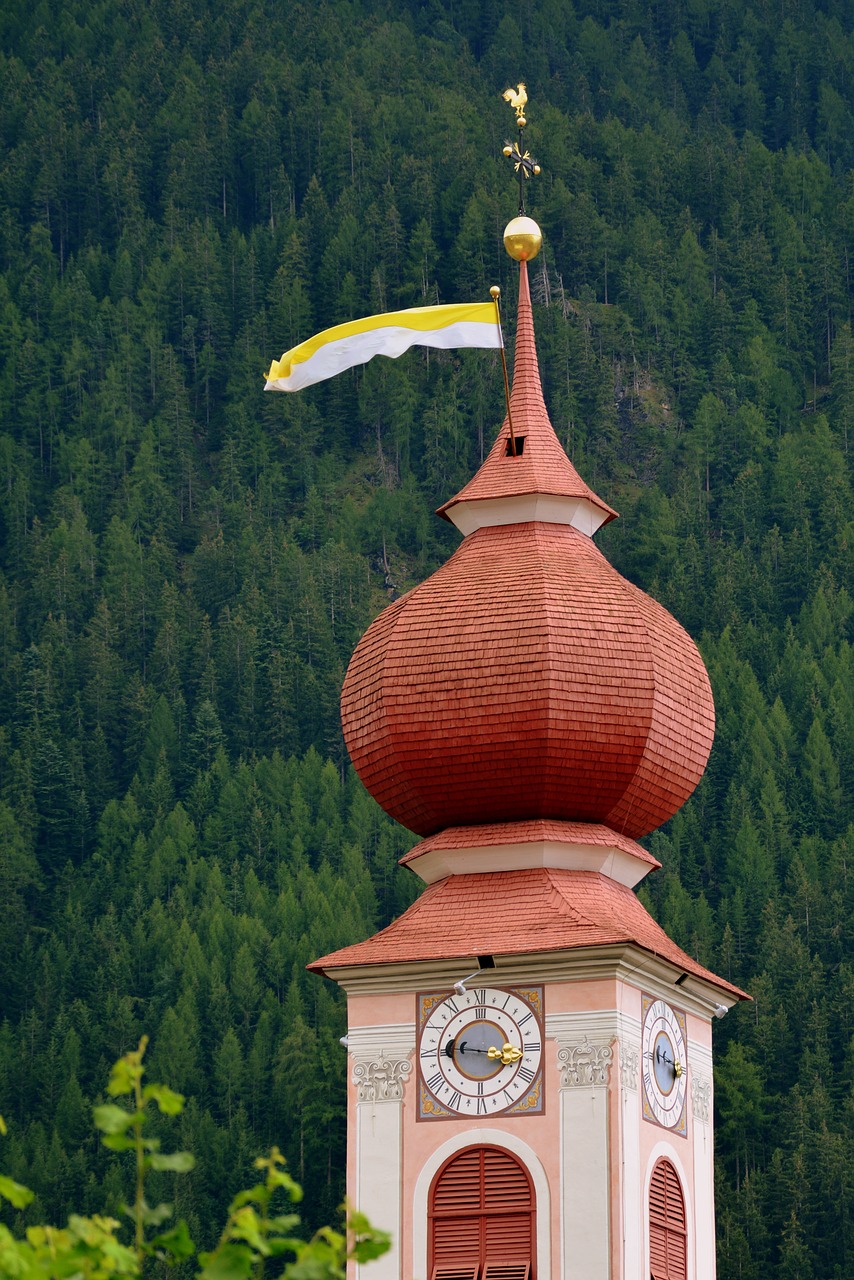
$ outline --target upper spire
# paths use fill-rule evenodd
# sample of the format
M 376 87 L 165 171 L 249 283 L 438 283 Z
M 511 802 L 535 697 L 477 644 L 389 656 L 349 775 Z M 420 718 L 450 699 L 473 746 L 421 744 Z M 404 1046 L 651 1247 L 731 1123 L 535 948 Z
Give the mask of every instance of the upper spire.
M 504 422 L 492 449 L 474 477 L 463 489 L 437 510 L 439 515 L 452 521 L 465 535 L 480 527 L 537 520 L 571 525 L 589 535 L 617 515 L 582 479 L 567 456 L 554 431 L 544 401 L 539 371 L 526 260 L 520 261 L 519 296 L 513 382 L 510 404 L 517 454 L 511 454 L 509 417 Z
M 540 167 L 526 147 L 522 135 L 527 123 L 525 110 L 528 99 L 526 86 L 522 83 L 502 95 L 515 111 L 518 141 L 505 143 L 502 154 L 512 162 L 519 188 L 518 216 L 505 227 L 504 242 L 508 254 L 520 264 L 520 276 L 513 386 L 508 402 L 508 413 L 492 449 L 476 475 L 462 490 L 437 510 L 439 515 L 453 522 L 465 536 L 480 528 L 524 523 L 532 521 L 570 525 L 589 536 L 617 514 L 580 478 L 554 432 L 543 397 L 536 348 L 527 265 L 539 253 L 543 239 L 538 224 L 525 214 L 524 193 L 527 181 L 540 173 Z M 496 300 L 500 290 L 491 290 Z

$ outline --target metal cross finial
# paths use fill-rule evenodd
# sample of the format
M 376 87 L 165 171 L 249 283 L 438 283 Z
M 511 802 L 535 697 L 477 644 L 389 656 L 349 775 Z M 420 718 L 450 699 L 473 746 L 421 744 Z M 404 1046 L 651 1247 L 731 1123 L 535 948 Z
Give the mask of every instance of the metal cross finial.
M 540 167 L 527 149 L 523 150 L 523 130 L 527 123 L 524 111 L 528 100 L 525 83 L 518 83 L 516 90 L 509 88 L 501 96 L 515 109 L 518 132 L 518 139 L 515 143 L 505 142 L 503 149 L 504 156 L 510 159 L 513 164 L 519 182 L 519 215 L 524 217 L 524 184 L 529 178 L 540 174 Z

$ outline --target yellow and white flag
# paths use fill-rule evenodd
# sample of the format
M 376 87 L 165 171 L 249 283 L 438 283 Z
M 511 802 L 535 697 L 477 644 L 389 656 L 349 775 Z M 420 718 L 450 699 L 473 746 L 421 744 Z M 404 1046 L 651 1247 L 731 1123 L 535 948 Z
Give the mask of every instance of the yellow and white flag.
M 415 308 L 369 317 L 341 324 L 326 330 L 284 353 L 280 360 L 272 362 L 264 390 L 296 391 L 329 378 L 379 355 L 396 358 L 414 345 L 442 348 L 500 348 L 503 344 L 495 305 L 491 302 Z

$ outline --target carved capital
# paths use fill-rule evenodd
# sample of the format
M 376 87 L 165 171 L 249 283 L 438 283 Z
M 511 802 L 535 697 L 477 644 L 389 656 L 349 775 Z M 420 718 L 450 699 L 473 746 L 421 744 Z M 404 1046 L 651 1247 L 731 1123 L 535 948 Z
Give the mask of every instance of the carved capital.
M 358 1102 L 402 1101 L 403 1097 L 404 1082 L 412 1070 L 412 1064 L 407 1058 L 393 1059 L 382 1056 L 375 1059 L 356 1061 L 353 1070 L 353 1082 L 358 1086 Z
M 639 1063 L 639 1047 L 621 1040 L 619 1045 L 620 1067 L 620 1075 L 622 1086 L 627 1089 L 636 1092 L 638 1087 Z
M 607 1083 L 609 1066 L 613 1055 L 611 1045 L 605 1042 L 591 1042 L 585 1035 L 580 1042 L 572 1044 L 564 1044 L 558 1051 L 558 1060 L 562 1087 L 604 1087 Z
M 711 1081 L 704 1077 L 692 1073 L 691 1085 L 692 1105 L 694 1117 L 704 1123 L 708 1123 L 711 1103 Z

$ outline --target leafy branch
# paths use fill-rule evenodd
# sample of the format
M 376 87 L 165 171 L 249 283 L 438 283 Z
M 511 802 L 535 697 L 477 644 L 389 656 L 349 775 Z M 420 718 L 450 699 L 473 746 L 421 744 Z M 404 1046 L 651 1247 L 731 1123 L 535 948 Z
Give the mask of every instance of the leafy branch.
M 143 1276 L 154 1262 L 172 1265 L 195 1258 L 197 1250 L 183 1218 L 163 1232 L 159 1230 L 172 1216 L 172 1206 L 164 1203 L 151 1207 L 146 1200 L 146 1184 L 151 1171 L 190 1172 L 196 1163 L 189 1151 L 162 1153 L 159 1139 L 146 1131 L 154 1110 L 170 1118 L 182 1114 L 184 1097 L 163 1084 L 145 1084 L 143 1059 L 148 1041 L 144 1036 L 137 1049 L 120 1058 L 112 1067 L 107 1087 L 109 1097 L 129 1100 L 129 1107 L 111 1101 L 93 1108 L 94 1122 L 108 1150 L 133 1154 L 135 1173 L 134 1203 L 121 1207 L 133 1226 L 132 1244 L 120 1240 L 121 1223 L 112 1217 L 71 1215 L 65 1228 L 38 1225 L 27 1228 L 22 1240 L 0 1223 L 0 1278 L 19 1280 L 107 1280 Z M 302 1199 L 302 1188 L 286 1173 L 282 1153 L 275 1146 L 268 1156 L 256 1159 L 255 1168 L 264 1171 L 263 1181 L 238 1193 L 229 1207 L 228 1217 L 215 1249 L 198 1255 L 198 1280 L 263 1280 L 266 1263 L 276 1261 L 275 1277 L 285 1280 L 344 1280 L 347 1259 L 364 1263 L 384 1253 L 391 1246 L 388 1234 L 374 1230 L 363 1215 L 349 1209 L 344 1234 L 326 1226 L 307 1241 L 294 1234 L 301 1221 L 296 1213 L 273 1210 L 273 1197 L 282 1192 L 293 1205 Z M 21 1211 L 31 1203 L 34 1193 L 8 1176 L 0 1175 L 0 1197 Z M 0 1116 L 0 1135 L 5 1135 L 7 1127 Z

